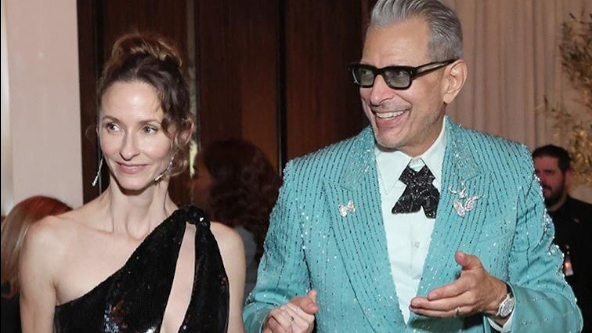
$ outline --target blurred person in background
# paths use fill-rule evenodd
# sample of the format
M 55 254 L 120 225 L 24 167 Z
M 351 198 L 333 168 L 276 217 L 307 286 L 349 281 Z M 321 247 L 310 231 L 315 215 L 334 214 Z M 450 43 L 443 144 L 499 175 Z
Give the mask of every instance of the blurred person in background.
M 231 139 L 223 141 L 216 141 L 209 145 L 198 154 L 195 159 L 195 174 L 192 183 L 192 191 L 194 204 L 204 209 L 210 219 L 234 228 L 241 236 L 245 245 L 246 266 L 245 297 L 249 294 L 255 285 L 259 260 L 263 252 L 263 243 L 269 223 L 269 215 L 276 201 L 281 183 L 281 179 L 261 149 L 249 142 L 237 139 Z
M 572 181 L 571 159 L 567 149 L 549 144 L 535 149 L 532 154 L 536 173 L 539 178 L 548 213 L 552 218 L 555 229 L 555 243 L 560 247 L 564 254 L 564 263 L 563 270 L 567 281 L 573 289 L 584 318 L 584 333 L 592 332 L 592 266 L 590 262 L 590 253 L 592 253 L 592 204 L 574 198 L 569 195 L 570 185 Z

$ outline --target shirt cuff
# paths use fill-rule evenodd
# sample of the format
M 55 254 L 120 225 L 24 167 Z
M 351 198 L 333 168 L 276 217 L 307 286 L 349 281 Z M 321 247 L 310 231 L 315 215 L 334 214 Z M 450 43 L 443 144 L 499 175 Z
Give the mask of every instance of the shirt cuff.
M 506 322 L 505 322 L 503 326 L 501 326 L 498 324 L 492 319 L 488 317 L 487 318 L 491 327 L 495 329 L 497 331 L 501 333 L 509 333 L 511 328 L 512 318 L 513 320 L 514 311 L 513 311 Z

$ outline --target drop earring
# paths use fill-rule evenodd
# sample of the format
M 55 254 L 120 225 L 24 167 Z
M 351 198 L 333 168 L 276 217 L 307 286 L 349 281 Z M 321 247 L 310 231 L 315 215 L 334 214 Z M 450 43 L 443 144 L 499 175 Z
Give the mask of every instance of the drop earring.
M 91 184 L 92 184 L 93 187 L 95 187 L 100 177 L 101 173 L 101 171 L 103 163 L 103 156 L 101 156 L 99 163 L 98 170 L 96 175 L 94 179 Z
M 174 158 L 172 158 L 169 163 L 166 169 L 154 178 L 154 182 L 158 182 L 166 173 L 170 172 Z

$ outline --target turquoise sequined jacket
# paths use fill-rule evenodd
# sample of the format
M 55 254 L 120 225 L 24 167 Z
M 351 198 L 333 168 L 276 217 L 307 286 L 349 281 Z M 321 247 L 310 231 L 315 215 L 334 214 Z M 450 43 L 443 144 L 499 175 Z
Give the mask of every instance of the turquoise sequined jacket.
M 290 162 L 286 167 L 283 187 L 271 217 L 271 223 L 265 244 L 265 253 L 260 264 L 256 288 L 248 298 L 243 314 L 247 332 L 259 332 L 268 312 L 274 307 L 288 302 L 292 297 L 305 295 L 311 287 L 318 291 L 317 301 L 320 308 L 315 321 L 318 333 L 399 332 L 493 332 L 484 315 L 442 319 L 419 316 L 413 313 L 406 325 L 399 308 L 387 252 L 374 150 L 374 138 L 371 128 L 366 128 L 357 136 Z M 441 195 L 431 242 L 418 292 L 423 297 L 433 288 L 455 281 L 461 267 L 454 261 L 454 253 L 459 250 L 479 256 L 489 273 L 509 283 L 516 301 L 511 331 L 515 333 L 549 333 L 580 332 L 582 319 L 571 288 L 566 284 L 562 271 L 562 254 L 552 242 L 554 231 L 552 222 L 546 213 L 540 186 L 535 176 L 530 153 L 527 147 L 462 127 L 446 119 L 446 144 Z M 466 209 L 470 204 L 465 200 L 478 196 L 472 209 Z

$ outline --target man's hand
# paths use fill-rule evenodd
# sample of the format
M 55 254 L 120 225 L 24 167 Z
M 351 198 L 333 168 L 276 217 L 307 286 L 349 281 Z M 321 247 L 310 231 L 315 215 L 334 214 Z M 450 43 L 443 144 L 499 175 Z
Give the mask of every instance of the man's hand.
M 411 300 L 410 310 L 418 314 L 433 317 L 438 317 L 442 318 L 447 317 L 467 316 L 477 313 L 483 313 L 491 315 L 496 315 L 499 304 L 505 297 L 507 293 L 506 286 L 504 282 L 488 274 L 477 256 L 466 254 L 460 251 L 455 254 L 455 261 L 462 267 L 460 277 L 452 283 L 434 289 L 428 293 L 427 297 L 416 297 Z M 495 319 L 499 324 L 503 325 L 505 319 Z
M 290 302 L 271 310 L 263 326 L 262 333 L 311 333 L 314 327 L 315 313 L 319 312 L 319 307 L 316 303 L 316 298 L 317 292 L 312 290 L 305 296 L 292 298 Z

